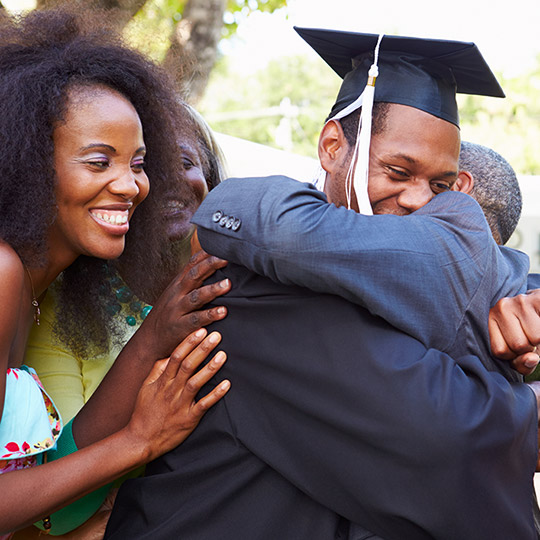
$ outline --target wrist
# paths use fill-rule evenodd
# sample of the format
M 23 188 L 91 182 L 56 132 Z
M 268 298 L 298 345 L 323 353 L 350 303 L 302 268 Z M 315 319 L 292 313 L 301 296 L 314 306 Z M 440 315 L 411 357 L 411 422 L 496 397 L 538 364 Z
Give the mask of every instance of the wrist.
M 145 464 L 154 459 L 151 442 L 140 435 L 139 431 L 133 428 L 130 421 L 126 426 L 116 433 L 122 448 L 127 449 L 129 464 L 129 468 L 135 468 Z M 126 450 L 121 450 L 125 452 Z
M 155 340 L 155 333 L 145 321 L 137 331 L 132 336 L 124 348 L 122 354 L 125 350 L 128 354 L 131 362 L 147 365 L 149 361 L 152 363 L 161 358 L 157 355 Z

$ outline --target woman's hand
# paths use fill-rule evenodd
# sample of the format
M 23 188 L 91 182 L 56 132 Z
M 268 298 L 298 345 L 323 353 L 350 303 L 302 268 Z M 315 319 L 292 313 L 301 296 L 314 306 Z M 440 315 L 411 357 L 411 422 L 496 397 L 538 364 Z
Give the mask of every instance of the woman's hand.
M 138 395 L 132 417 L 126 428 L 131 434 L 134 441 L 145 441 L 149 454 L 148 459 L 151 460 L 179 445 L 190 435 L 208 409 L 220 400 L 230 388 L 230 383 L 227 379 L 220 383 L 209 393 L 196 402 L 196 396 L 203 386 L 219 371 L 226 359 L 225 353 L 220 351 L 202 368 L 198 370 L 201 364 L 215 348 L 221 340 L 221 335 L 215 331 L 206 337 L 206 330 L 200 329 L 190 335 L 176 348 L 168 359 L 157 361 L 152 370 L 144 382 Z
M 224 307 L 200 309 L 209 302 L 230 290 L 230 281 L 226 280 L 206 286 L 201 286 L 204 280 L 219 268 L 225 266 L 227 262 L 201 252 L 193 256 L 180 275 L 171 282 L 138 330 L 124 347 L 104 379 L 89 400 L 78 414 L 73 425 L 73 432 L 77 446 L 81 448 L 100 440 L 114 433 L 127 424 L 133 413 L 136 400 L 142 384 L 152 368 L 157 360 L 169 357 L 184 338 L 201 327 L 224 318 L 227 312 Z M 163 372 L 169 374 L 176 364 L 176 353 L 172 357 L 172 366 Z M 187 344 L 181 344 L 177 350 L 184 351 Z M 93 421 L 94 418 L 101 418 L 100 422 Z M 200 345 L 204 349 L 208 345 Z
M 3 510 L 0 514 L 0 532 L 10 531 L 31 523 L 59 509 L 67 504 L 172 449 L 185 440 L 197 425 L 206 411 L 224 396 L 230 387 L 229 380 L 222 381 L 209 393 L 197 401 L 196 397 L 201 388 L 217 373 L 225 361 L 225 354 L 220 351 L 203 368 L 198 368 L 221 340 L 221 334 L 214 332 L 207 336 L 207 331 L 202 329 L 193 333 L 176 348 L 170 358 L 156 362 L 139 391 L 130 421 L 123 428 L 101 440 L 59 459 L 51 461 L 42 465 L 0 475 L 0 479 Z M 41 493 L 46 485 L 46 496 L 29 497 L 28 494 Z M 88 425 L 100 423 L 100 417 L 93 417 Z
M 224 318 L 227 313 L 225 306 L 220 306 L 207 309 L 201 309 L 207 304 L 230 290 L 231 284 L 229 280 L 225 280 L 206 286 L 202 286 L 203 282 L 218 269 L 225 266 L 228 262 L 212 256 L 203 251 L 200 251 L 193 256 L 180 274 L 169 285 L 162 294 L 138 331 L 134 339 L 142 338 L 146 352 L 151 354 L 152 358 L 163 358 L 169 356 L 176 345 L 189 334 L 197 329 Z

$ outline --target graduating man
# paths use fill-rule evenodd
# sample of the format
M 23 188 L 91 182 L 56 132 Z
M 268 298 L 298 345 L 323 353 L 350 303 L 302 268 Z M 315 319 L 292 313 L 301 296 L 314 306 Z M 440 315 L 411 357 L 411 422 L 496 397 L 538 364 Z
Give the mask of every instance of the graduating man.
M 179 448 L 149 466 L 146 478 L 130 481 L 121 489 L 105 538 L 256 538 L 260 539 L 405 538 L 534 538 L 532 477 L 537 454 L 537 386 L 511 382 L 519 378 L 485 353 L 479 361 L 469 350 L 487 351 L 487 308 L 497 297 L 496 287 L 514 294 L 525 289 L 527 262 L 519 253 L 500 258 L 479 207 L 466 195 L 447 193 L 433 199 L 435 191 L 449 191 L 457 180 L 459 145 L 455 100 L 456 60 L 475 82 L 468 91 L 501 93 L 491 74 L 472 45 L 429 41 L 434 58 L 426 56 L 425 42 L 410 41 L 404 60 L 390 47 L 391 81 L 405 70 L 397 86 L 413 98 L 406 104 L 384 97 L 395 109 L 382 115 L 387 124 L 372 145 L 385 189 L 374 194 L 357 181 L 350 197 L 398 214 L 412 212 L 429 201 L 430 211 L 422 209 L 407 216 L 372 216 L 359 232 L 356 213 L 328 205 L 323 196 L 311 188 L 274 177 L 262 186 L 268 195 L 260 205 L 254 196 L 260 182 L 242 182 L 242 191 L 230 196 L 227 179 L 203 204 L 196 219 L 203 248 L 236 244 L 242 262 L 271 277 L 294 283 L 286 274 L 299 274 L 293 250 L 285 250 L 285 259 L 275 262 L 277 250 L 266 253 L 253 239 L 259 235 L 288 235 L 276 241 L 289 240 L 290 211 L 315 206 L 319 214 L 295 246 L 314 268 L 306 270 L 307 285 L 317 289 L 318 278 L 326 284 L 336 271 L 340 276 L 337 293 L 358 301 L 358 289 L 366 289 L 370 311 L 343 298 L 278 284 L 232 264 L 221 272 L 232 280 L 235 289 L 222 301 L 229 308 L 228 318 L 215 326 L 224 334 L 223 346 L 230 358 L 225 369 L 235 388 L 205 418 L 194 435 Z M 340 123 L 332 119 L 323 148 L 328 167 L 348 171 L 351 152 L 340 138 Z M 401 165 L 387 164 L 375 150 L 386 140 L 389 136 Z M 331 262 L 318 240 L 336 242 L 334 269 L 324 275 Z M 418 280 L 428 287 L 426 313 L 417 313 L 425 303 L 418 291 Z M 329 212 L 339 212 L 342 226 L 327 229 Z M 476 269 L 489 262 L 493 276 L 483 279 Z M 245 197 L 257 210 L 235 207 Z M 376 315 L 380 315 L 419 339 L 399 331 Z M 381 76 L 388 63 L 380 50 Z M 393 253 L 402 250 L 410 256 L 409 262 Z M 376 250 L 388 254 L 387 258 L 371 258 Z M 451 350 L 455 358 L 429 347 Z M 468 330 L 482 327 L 480 339 Z M 358 269 L 359 253 L 367 268 Z M 463 221 L 458 217 L 469 211 L 472 217 Z M 386 275 L 380 282 L 368 273 Z M 424 81 L 417 87 L 410 87 L 419 77 Z M 365 278 L 370 286 L 356 285 Z M 391 236 L 403 235 L 398 244 Z
M 358 125 L 370 125 L 364 114 L 370 88 L 368 71 L 378 39 L 375 35 L 298 28 L 299 32 L 345 80 L 319 139 L 319 155 L 325 178 L 324 188 L 330 202 L 312 187 L 281 176 L 264 179 L 231 179 L 212 194 L 203 205 L 196 220 L 203 249 L 282 283 L 306 286 L 317 291 L 338 294 L 361 305 L 428 345 L 453 355 L 478 354 L 487 367 L 504 373 L 510 380 L 520 380 L 509 364 L 492 358 L 486 322 L 489 310 L 500 298 L 526 292 L 529 260 L 523 253 L 496 246 L 480 206 L 459 191 L 469 192 L 474 186 L 470 175 L 458 175 L 460 144 L 455 91 L 505 96 L 476 47 L 470 44 L 389 36 L 383 37 L 378 58 L 379 75 L 374 85 L 373 130 L 358 129 Z M 229 215 L 249 225 L 237 230 L 226 226 Z M 361 215 L 346 208 L 372 213 L 377 216 Z M 223 214 L 215 223 L 210 218 L 215 212 Z

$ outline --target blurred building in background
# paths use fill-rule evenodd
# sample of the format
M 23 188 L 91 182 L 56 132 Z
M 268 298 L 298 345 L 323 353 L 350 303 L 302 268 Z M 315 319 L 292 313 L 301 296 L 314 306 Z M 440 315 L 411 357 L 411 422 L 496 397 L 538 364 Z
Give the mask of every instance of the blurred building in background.
M 531 263 L 531 272 L 540 273 L 540 176 L 518 176 L 523 197 L 523 208 L 521 217 L 516 230 L 507 245 L 525 252 L 529 255 Z

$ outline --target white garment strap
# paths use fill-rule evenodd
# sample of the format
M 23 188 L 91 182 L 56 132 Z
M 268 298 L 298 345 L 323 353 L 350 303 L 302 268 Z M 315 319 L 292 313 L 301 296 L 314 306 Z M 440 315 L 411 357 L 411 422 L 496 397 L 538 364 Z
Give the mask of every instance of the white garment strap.
M 326 181 L 326 172 L 319 163 L 318 169 L 312 182 L 317 189 L 322 192 L 324 192 L 324 189 Z

